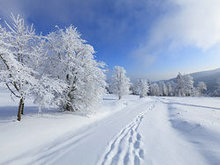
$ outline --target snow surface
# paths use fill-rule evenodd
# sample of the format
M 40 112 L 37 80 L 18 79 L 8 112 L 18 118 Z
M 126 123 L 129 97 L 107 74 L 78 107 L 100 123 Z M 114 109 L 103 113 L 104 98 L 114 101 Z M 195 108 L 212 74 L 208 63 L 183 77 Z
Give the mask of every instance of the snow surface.
M 173 165 L 215 165 L 220 164 L 220 98 L 172 97 L 148 97 L 140 99 L 136 96 L 127 96 L 118 102 L 117 97 L 110 95 L 106 95 L 101 105 L 97 109 L 95 114 L 88 115 L 58 112 L 55 108 L 43 109 L 43 113 L 38 113 L 38 108 L 30 102 L 26 104 L 25 110 L 25 114 L 20 122 L 16 121 L 17 106 L 18 102 L 11 101 L 7 92 L 0 92 L 0 164 L 43 164 L 57 164 L 96 165 L 120 164 Z

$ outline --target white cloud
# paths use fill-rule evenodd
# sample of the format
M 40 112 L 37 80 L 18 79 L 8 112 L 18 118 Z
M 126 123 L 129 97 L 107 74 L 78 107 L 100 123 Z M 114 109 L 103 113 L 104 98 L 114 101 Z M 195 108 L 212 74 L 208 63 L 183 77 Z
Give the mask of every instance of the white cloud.
M 178 55 L 180 51 L 184 49 L 191 48 L 195 48 L 208 54 L 212 50 L 218 49 L 218 43 L 220 46 L 220 0 L 167 0 L 163 3 L 165 11 L 163 15 L 159 15 L 151 24 L 151 29 L 148 34 L 145 41 L 141 43 L 139 47 L 130 54 L 135 60 L 135 65 L 139 67 L 147 67 L 154 64 L 159 61 L 161 57 L 166 55 L 173 56 Z M 160 8 L 155 8 L 155 10 L 160 10 Z
M 152 31 L 149 42 L 148 44 L 153 47 L 169 43 L 168 46 L 194 46 L 201 49 L 206 50 L 211 48 L 220 42 L 220 0 L 169 0 L 171 10 L 163 16 L 159 20 L 152 29 Z

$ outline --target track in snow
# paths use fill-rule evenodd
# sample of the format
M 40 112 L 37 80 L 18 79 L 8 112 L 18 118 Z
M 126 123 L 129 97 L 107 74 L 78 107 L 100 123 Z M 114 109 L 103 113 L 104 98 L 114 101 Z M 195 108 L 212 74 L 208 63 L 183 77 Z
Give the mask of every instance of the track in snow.
M 142 135 L 138 132 L 138 128 L 144 117 L 144 114 L 148 111 L 144 111 L 139 114 L 134 120 L 123 129 L 115 137 L 112 141 L 110 141 L 109 145 L 102 158 L 99 162 L 98 164 L 103 165 L 117 165 L 122 164 L 126 165 L 130 164 L 139 165 L 144 158 L 144 150 L 142 147 L 142 143 L 141 138 L 142 140 Z M 153 104 L 148 110 L 150 110 L 154 108 Z

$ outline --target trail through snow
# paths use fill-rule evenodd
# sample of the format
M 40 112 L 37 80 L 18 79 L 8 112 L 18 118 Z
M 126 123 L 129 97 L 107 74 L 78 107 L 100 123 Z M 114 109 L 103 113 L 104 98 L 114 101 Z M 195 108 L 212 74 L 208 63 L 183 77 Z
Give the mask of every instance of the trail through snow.
M 121 109 L 109 115 L 84 125 L 79 129 L 69 129 L 50 141 L 46 140 L 40 145 L 34 145 L 31 149 L 27 148 L 27 151 L 20 155 L 10 157 L 6 160 L 0 157 L 0 164 L 33 164 L 42 165 L 49 164 L 58 165 L 62 164 L 91 165 L 172 165 L 213 165 L 220 164 L 220 113 L 219 106 L 211 104 L 217 101 L 206 97 L 206 99 L 196 98 L 191 100 L 184 98 L 165 98 L 151 97 L 140 99 L 133 97 L 123 101 L 126 106 L 122 106 Z M 1 126 L 0 129 L 13 128 L 10 124 Z M 13 152 L 13 145 L 8 140 L 8 144 L 4 144 L 6 146 L 11 146 L 12 148 L 7 150 Z M 4 154 L 4 151 L 0 149 L 0 154 Z M 2 138 L 8 134 L 2 134 Z M 198 101 L 203 99 L 203 103 Z M 55 123 L 57 119 L 53 119 Z M 7 139 L 3 141 L 7 143 Z
M 128 164 L 129 161 L 134 163 L 135 164 L 140 164 L 141 160 L 144 159 L 144 150 L 141 144 L 143 142 L 141 141 L 142 135 L 138 132 L 138 128 L 143 119 L 146 112 L 147 111 L 143 111 L 127 126 L 123 129 L 120 132 L 110 143 L 107 150 L 104 155 L 104 157 L 99 164 L 105 165 L 106 164 Z M 152 109 L 153 105 L 148 109 L 148 110 Z

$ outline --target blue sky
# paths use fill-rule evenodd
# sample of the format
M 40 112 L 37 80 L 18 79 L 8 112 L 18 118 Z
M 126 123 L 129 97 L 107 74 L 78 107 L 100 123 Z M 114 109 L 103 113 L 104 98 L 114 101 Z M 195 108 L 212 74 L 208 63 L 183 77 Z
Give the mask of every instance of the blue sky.
M 131 78 L 142 77 L 146 77 L 152 80 L 166 79 L 175 76 L 178 72 L 187 73 L 212 69 L 220 67 L 220 41 L 220 0 L 132 0 L 0 0 L 0 17 L 4 19 L 8 19 L 11 12 L 22 15 L 28 24 L 33 23 L 36 31 L 45 34 L 56 29 L 55 24 L 62 28 L 69 26 L 71 24 L 77 27 L 83 38 L 95 47 L 97 59 L 105 62 L 111 70 L 114 65 L 119 65 L 124 67 Z

